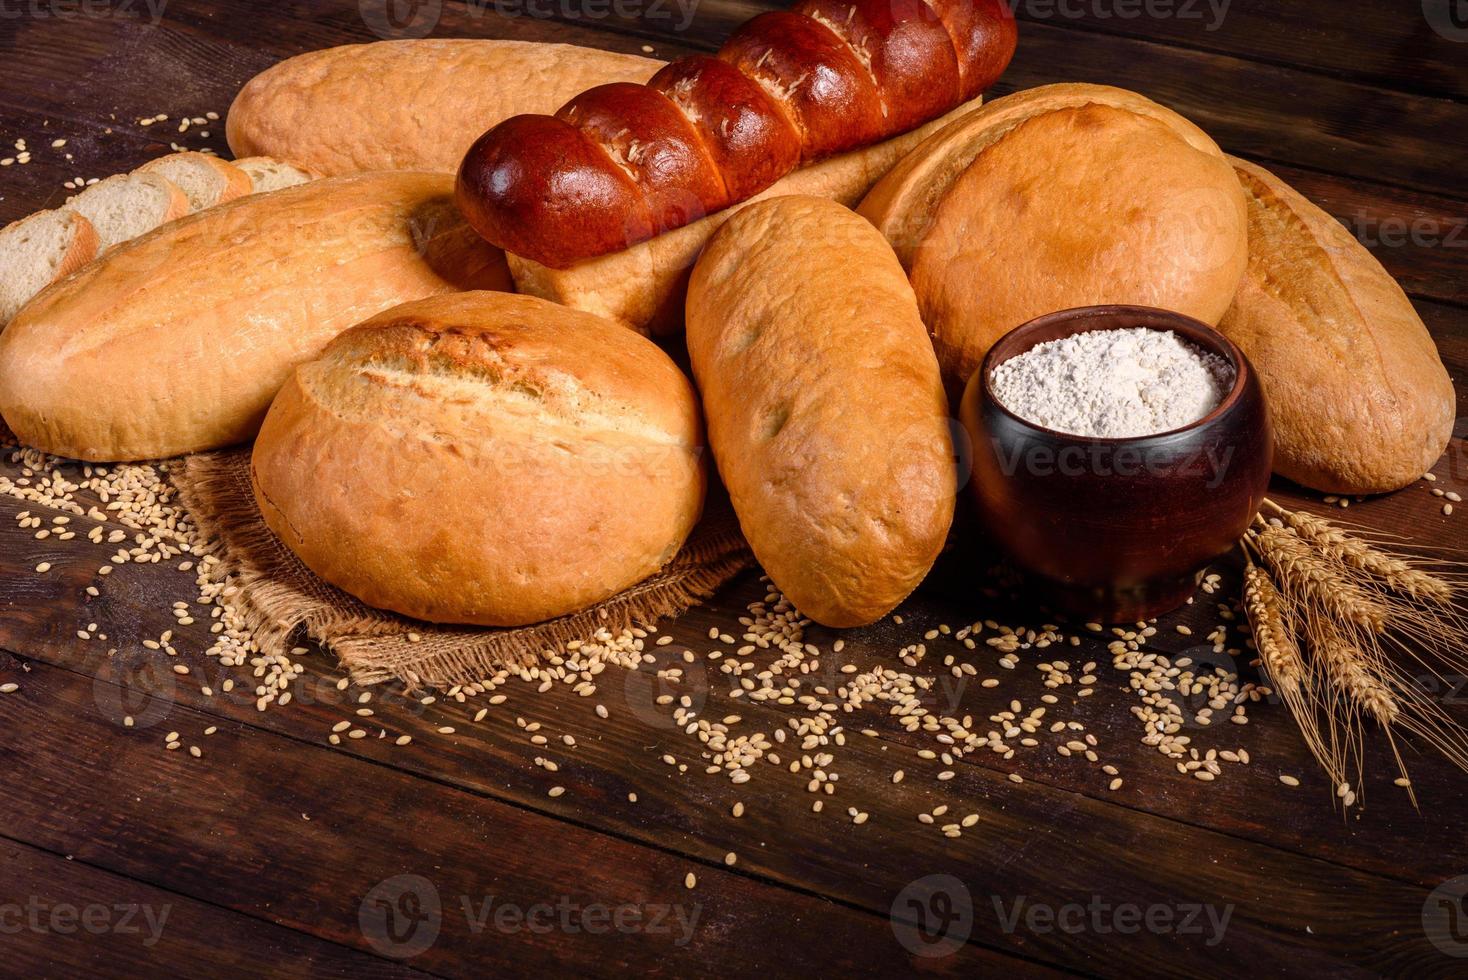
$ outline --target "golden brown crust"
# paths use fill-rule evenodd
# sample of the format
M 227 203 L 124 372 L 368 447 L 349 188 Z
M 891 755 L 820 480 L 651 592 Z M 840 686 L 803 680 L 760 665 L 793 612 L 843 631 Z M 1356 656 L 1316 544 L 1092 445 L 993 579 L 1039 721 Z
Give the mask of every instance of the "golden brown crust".
M 959 393 L 991 345 L 1010 330 L 1039 315 L 1083 305 L 1121 303 L 1169 308 L 1214 325 L 1229 306 L 1247 260 L 1245 200 L 1225 160 L 1194 148 L 1169 125 L 1128 109 L 1093 103 L 1054 109 L 1027 118 L 984 147 L 945 190 L 913 254 L 909 273 L 952 395 Z
M 1056 110 L 1094 104 L 1120 108 L 1162 122 L 1196 150 L 1222 159 L 1223 153 L 1203 131 L 1179 114 L 1137 93 L 1110 86 L 1081 83 L 1060 83 L 1028 89 L 990 102 L 982 109 L 950 122 L 928 137 L 886 174 L 861 203 L 858 211 L 888 237 L 905 268 L 910 268 L 914 252 L 922 239 L 937 207 L 960 174 L 988 147 L 1026 120 Z
M 75 212 L 66 212 L 70 218 L 73 231 L 71 245 L 59 265 L 53 282 L 61 280 L 84 267 L 96 258 L 100 244 L 100 239 L 95 229 L 85 217 Z
M 314 360 L 297 369 L 271 408 L 254 449 L 252 472 L 258 501 L 270 527 L 320 576 L 370 604 L 429 621 L 501 626 L 522 625 L 573 612 L 615 595 L 654 573 L 675 555 L 700 515 L 705 487 L 701 426 L 692 385 L 660 349 L 620 325 L 529 297 L 476 291 L 398 306 L 342 335 Z
M 710 443 L 746 536 L 765 571 L 806 616 L 836 628 L 870 623 L 895 607 L 916 587 L 940 552 L 952 519 L 955 480 L 950 429 L 938 369 L 906 277 L 888 245 L 870 225 L 839 204 L 822 198 L 790 196 L 750 205 L 728 220 L 710 242 L 694 269 L 688 297 L 688 347 L 708 418 Z
M 752 199 L 622 251 L 590 259 L 563 270 L 550 268 L 515 255 L 507 256 L 517 290 L 625 323 L 643 333 L 659 336 L 675 334 L 682 328 L 688 274 L 701 249 L 723 222 L 747 204 L 774 197 L 797 194 L 827 197 L 851 207 L 899 160 L 931 134 L 978 108 L 982 100 L 974 99 L 944 116 L 902 136 L 796 170 Z
M 223 204 L 253 192 L 253 182 L 249 175 L 232 163 L 205 153 L 187 151 L 158 158 L 138 168 L 134 173 L 156 173 L 166 178 L 165 168 L 168 163 L 185 159 L 196 164 L 212 169 L 223 181 L 221 192 L 211 206 Z
M 496 40 L 423 39 L 348 45 L 302 54 L 273 66 L 244 85 L 227 116 L 227 139 L 235 156 L 267 155 L 297 163 L 329 176 L 377 170 L 455 171 L 472 142 L 491 125 L 518 113 L 549 113 L 586 88 L 615 81 L 645 82 L 664 64 L 658 60 L 570 45 Z
M 1369 494 L 1396 490 L 1418 479 L 1439 458 L 1451 437 L 1456 413 L 1455 390 L 1428 331 L 1399 285 L 1342 225 L 1267 170 L 1241 160 L 1232 160 L 1248 201 L 1251 259 L 1234 303 L 1218 327 L 1243 349 L 1259 373 L 1273 419 L 1277 442 L 1275 471 L 1304 485 L 1331 493 Z
M 372 314 L 411 299 L 469 288 L 509 288 L 502 254 L 482 242 L 456 216 L 448 175 L 393 173 L 324 180 L 234 202 L 182 219 L 120 247 L 37 298 L 0 335 L 0 412 L 23 442 L 65 456 L 94 460 L 146 459 L 214 448 L 251 439 L 272 398 L 294 365 L 312 356 L 338 333 Z

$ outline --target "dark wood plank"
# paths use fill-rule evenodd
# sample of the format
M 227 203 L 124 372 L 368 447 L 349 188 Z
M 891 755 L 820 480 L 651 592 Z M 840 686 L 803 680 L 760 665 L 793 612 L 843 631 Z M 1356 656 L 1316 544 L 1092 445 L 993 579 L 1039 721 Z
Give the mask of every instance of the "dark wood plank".
M 1421 832 L 1375 840 L 1385 825 L 1420 822 L 1403 800 L 1375 796 L 1362 821 L 1346 832 L 1282 710 L 1240 731 L 1229 725 L 1224 745 L 1243 745 L 1257 765 L 1208 788 L 1170 772 L 1170 764 L 1138 744 L 1126 714 L 1128 700 L 1113 694 L 1088 700 L 1078 717 L 1103 738 L 1104 757 L 1121 765 L 1130 783 L 1120 794 L 1107 794 L 1104 775 L 1044 750 L 1027 754 L 1010 766 L 973 759 L 958 781 L 938 792 L 936 763 L 918 761 L 911 752 L 933 742 L 909 740 L 882 724 L 884 740 L 905 751 L 887 760 L 888 747 L 859 740 L 842 751 L 843 786 L 889 835 L 854 883 L 848 858 L 822 847 L 824 818 L 813 825 L 797 780 L 769 787 L 770 775 L 736 790 L 717 780 L 705 788 L 698 777 L 677 778 L 655 759 L 666 751 L 696 766 L 681 738 L 646 724 L 632 704 L 633 686 L 607 678 L 613 718 L 603 722 L 590 713 L 591 703 L 558 689 L 536 697 L 510 689 L 511 702 L 465 731 L 466 710 L 450 704 L 407 716 L 393 711 L 392 732 L 407 731 L 433 746 L 427 758 L 372 740 L 348 743 L 347 749 L 526 806 L 544 805 L 539 795 L 556 779 L 531 767 L 531 756 L 548 750 L 529 746 L 509 721 L 515 713 L 576 737 L 575 778 L 590 783 L 592 819 L 572 800 L 564 815 L 655 843 L 668 831 L 696 841 L 695 853 L 718 853 L 727 846 L 745 855 L 740 866 L 878 909 L 908 880 L 913 865 L 943 868 L 948 845 L 912 821 L 922 801 L 948 800 L 981 814 L 981 828 L 1004 828 L 1010 847 L 1030 828 L 1054 823 L 1057 811 L 1071 814 L 1049 832 L 1082 838 L 1091 833 L 1146 836 L 1180 855 L 1202 846 L 1214 855 L 1238 846 L 1171 825 L 1160 831 L 1133 827 L 1138 818 L 1109 804 L 1118 803 L 1270 844 L 1432 885 L 1445 878 L 1444 867 L 1468 858 L 1455 852 L 1451 818 L 1462 784 L 1430 768 L 1418 779 L 1422 791 L 1447 805 L 1432 809 L 1445 823 L 1420 823 Z M 33 629 L 45 637 L 4 640 L 31 654 L 105 675 L 124 661 L 101 663 L 97 644 L 76 651 L 72 624 L 55 612 L 92 577 L 83 567 L 21 578 L 6 593 L 17 607 L 44 610 Z M 295 706 L 256 718 L 247 698 L 222 713 L 305 739 L 321 739 L 339 717 L 350 717 L 335 690 L 334 677 L 311 661 Z M 885 656 L 939 621 L 956 622 L 953 603 L 925 595 L 903 609 L 911 623 L 848 634 L 844 663 Z M 76 616 L 126 622 L 147 618 L 139 597 L 170 594 L 134 580 L 123 586 L 114 577 L 101 604 Z M 963 708 L 983 718 L 1016 697 L 1032 704 L 1041 689 L 1036 676 L 1026 671 L 998 691 L 964 690 Z M 699 650 L 708 625 L 726 625 L 753 583 L 690 616 L 676 628 L 680 640 Z M 714 673 L 706 712 L 710 717 L 736 710 L 768 733 L 786 720 L 765 709 L 725 701 Z M 736 798 L 764 816 L 710 824 L 702 813 L 721 815 Z M 532 786 L 478 778 L 480 773 L 531 772 Z M 1280 770 L 1303 775 L 1307 787 L 1292 794 L 1274 781 Z M 899 794 L 882 782 L 898 766 L 914 776 Z M 176 695 L 205 710 L 221 710 L 184 683 Z M 1078 802 L 1030 788 L 1036 781 L 1090 798 Z M 776 829 L 793 844 L 793 853 L 761 846 Z M 1018 794 L 1001 777 L 1014 768 L 1032 781 Z M 986 838 L 974 860 L 982 865 L 1003 858 Z M 1426 853 L 1417 842 L 1424 838 L 1453 841 Z M 1228 885 L 1203 877 L 1198 886 L 1209 894 Z M 452 740 L 434 736 L 442 724 L 459 728 Z M 992 653 L 971 655 L 993 675 Z M 24 561 L 38 561 L 51 552 L 31 548 Z M 629 789 L 640 794 L 636 808 L 622 803 Z M 167 574 L 147 565 L 119 572 Z M 1297 870 L 1275 872 L 1299 883 Z M 170 602 L 153 599 L 153 608 L 162 611 Z M 824 645 L 832 638 L 818 633 L 811 638 Z M 1068 854 L 1057 875 L 1074 863 Z M 835 687 L 835 659 L 827 663 Z M 1155 891 L 1156 881 L 1137 885 Z
M 127 733 L 93 713 L 95 682 L 50 666 L 34 666 L 15 698 L 14 726 L 0 733 L 0 746 L 25 767 L 45 767 L 44 778 L 4 803 L 13 835 L 134 876 L 166 875 L 171 889 L 216 891 L 235 880 L 231 904 L 343 943 L 354 943 L 355 906 L 377 882 L 397 874 L 423 874 L 446 896 L 494 894 L 504 903 L 628 901 L 643 904 L 700 902 L 707 924 L 684 950 L 656 948 L 670 968 L 715 961 L 742 975 L 778 964 L 800 970 L 798 911 L 778 907 L 769 887 L 658 851 L 628 863 L 616 840 L 318 748 L 288 746 L 262 728 L 231 728 L 206 742 L 204 761 L 162 751 L 156 732 Z M 1148 964 L 1183 975 L 1226 976 L 1233 957 L 1287 958 L 1301 969 L 1407 970 L 1436 963 L 1440 953 L 1411 929 L 1428 891 L 1215 835 L 1189 834 L 1176 824 L 1089 803 L 1036 783 L 1017 794 L 1000 774 L 964 765 L 954 786 L 982 816 L 984 831 L 960 847 L 910 847 L 913 835 L 878 824 L 864 841 L 838 844 L 832 856 L 851 876 L 871 874 L 876 854 L 904 845 L 905 883 L 937 871 L 966 880 L 976 905 L 973 935 L 1075 968 L 1117 977 Z M 1128 966 L 1104 960 L 1105 934 L 1070 936 L 1042 929 L 1006 931 L 997 913 L 1021 900 L 1056 908 L 1091 900 L 1177 910 L 1202 900 L 1230 919 L 1222 933 L 1137 935 L 1128 942 Z M 895 944 L 870 926 L 847 931 L 835 905 L 819 915 L 825 946 L 808 965 L 871 972 L 891 968 Z M 590 964 L 593 956 L 638 959 L 653 951 L 646 938 L 607 937 L 594 944 L 575 934 L 557 937 L 553 955 L 565 965 Z M 440 941 L 415 962 L 439 973 L 467 954 L 465 929 L 446 911 Z M 794 824 L 775 825 L 764 846 L 745 849 L 741 867 L 763 874 L 765 854 L 788 843 Z M 44 734 L 58 711 L 70 718 L 64 737 L 74 758 L 60 759 Z M 589 787 L 577 821 L 598 820 L 615 798 Z M 167 725 L 193 733 L 215 719 L 178 705 Z M 858 789 L 876 790 L 882 775 L 849 769 Z M 219 815 L 243 812 L 227 834 L 213 834 Z M 699 810 L 695 797 L 672 811 L 688 824 Z M 505 959 L 533 963 L 532 952 L 507 944 Z M 679 882 L 691 867 L 701 880 L 693 896 Z M 677 841 L 683 828 L 653 827 L 656 834 Z M 1394 934 L 1384 948 L 1364 938 Z M 269 866 L 253 868 L 266 852 Z
M 166 722 L 208 751 L 202 759 L 163 750 L 158 730 L 125 729 L 97 712 L 98 699 L 115 695 L 79 673 L 34 664 L 6 702 L 8 723 L 0 734 L 0 747 L 21 769 L 37 774 L 0 801 L 7 835 L 185 895 L 202 895 L 233 909 L 345 946 L 390 951 L 393 945 L 359 918 L 381 883 L 408 875 L 428 880 L 432 887 L 415 885 L 421 898 L 440 902 L 437 939 L 413 956 L 413 965 L 444 975 L 477 975 L 480 961 L 511 970 L 561 969 L 603 974 L 613 965 L 648 964 L 655 975 L 682 975 L 711 967 L 716 975 L 746 976 L 777 967 L 879 976 L 910 964 L 886 921 L 721 869 L 714 854 L 697 860 L 649 848 L 318 747 L 237 723 L 209 738 L 200 733 L 219 718 L 177 704 Z M 968 944 L 933 966 L 951 974 L 991 968 L 1033 973 L 1026 963 Z M 478 920 L 486 903 L 566 922 L 559 909 L 570 908 L 571 924 L 542 931 L 505 919 Z M 619 931 L 588 917 L 593 907 L 635 906 L 648 918 L 647 927 Z M 804 940 L 815 921 L 830 945 L 814 948 Z M 666 912 L 673 917 L 655 929 L 649 917 Z M 684 875 L 697 872 L 697 888 L 685 888 Z
M 405 964 L 358 952 L 89 866 L 5 837 L 0 829 L 0 908 L 6 912 L 0 945 L 9 975 L 58 976 L 156 977 L 165 971 L 184 976 L 243 976 L 263 974 L 284 978 L 407 978 L 429 976 Z

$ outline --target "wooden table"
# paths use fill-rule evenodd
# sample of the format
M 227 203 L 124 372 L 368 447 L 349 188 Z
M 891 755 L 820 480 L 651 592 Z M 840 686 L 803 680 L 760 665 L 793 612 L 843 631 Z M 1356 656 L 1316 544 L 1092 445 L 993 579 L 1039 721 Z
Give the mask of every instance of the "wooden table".
M 899 727 L 881 706 L 852 714 L 835 756 L 839 793 L 807 792 L 808 774 L 766 764 L 743 786 L 704 773 L 699 744 L 670 723 L 649 674 L 607 673 L 592 698 L 515 683 L 481 723 L 470 720 L 483 701 L 381 704 L 372 724 L 416 736 L 408 748 L 371 737 L 330 746 L 326 735 L 357 706 L 326 656 L 307 656 L 294 704 L 261 713 L 246 698 L 204 697 L 188 677 L 145 728 L 114 723 L 126 680 L 104 646 L 129 646 L 174 624 L 169 600 L 190 597 L 161 566 L 127 566 L 91 598 L 92 566 L 32 574 L 51 551 L 7 516 L 0 523 L 0 678 L 20 688 L 0 697 L 0 972 L 28 975 L 469 975 L 493 970 L 716 975 L 1000 971 L 1024 974 L 1448 973 L 1467 965 L 1468 924 L 1450 942 L 1429 942 L 1422 917 L 1463 891 L 1433 892 L 1468 869 L 1468 779 L 1426 751 L 1407 752 L 1422 809 L 1415 811 L 1378 752 L 1364 807 L 1341 813 L 1281 704 L 1254 704 L 1247 724 L 1197 728 L 1195 745 L 1247 750 L 1252 761 L 1203 784 L 1142 744 L 1125 673 L 1113 670 L 1103 644 L 1020 653 L 1018 670 L 1000 670 L 997 651 L 937 636 L 918 671 L 951 681 L 942 656 L 976 673 L 929 696 L 981 729 L 1013 699 L 1039 705 L 1045 657 L 1098 662 L 1093 697 L 1065 685 L 1052 715 L 1081 721 L 1126 780 L 1115 792 L 1098 766 L 1054 752 L 1055 736 L 1011 759 L 976 753 L 948 767 L 917 752 L 943 746 Z M 1022 2 L 1022 46 L 999 92 L 1068 79 L 1123 85 L 1168 103 L 1210 131 L 1227 150 L 1266 163 L 1354 230 L 1410 292 L 1460 386 L 1468 371 L 1468 29 L 1442 0 L 1394 3 L 1234 0 L 1219 21 L 1215 6 Z M 0 4 L 0 137 L 28 139 L 32 162 L 0 170 L 0 223 L 65 200 L 65 181 L 126 171 L 178 143 L 224 150 L 223 126 L 140 125 L 144 117 L 222 115 L 240 84 L 281 57 L 371 38 L 385 0 L 103 2 Z M 500 5 L 435 0 L 401 8 L 439 16 L 435 35 L 559 40 L 665 56 L 710 49 L 763 2 L 704 0 L 688 22 L 672 3 Z M 901 667 L 897 652 L 932 629 L 1007 615 L 961 575 L 962 589 L 926 589 L 883 624 L 843 636 L 811 629 L 823 668 L 805 684 L 839 688 L 843 665 Z M 739 712 L 738 731 L 772 733 L 787 726 L 790 710 L 729 698 L 730 679 L 702 655 L 763 590 L 753 573 L 667 629 L 696 659 L 672 694 L 694 693 L 709 719 Z M 1341 511 L 1281 486 L 1283 500 L 1439 546 L 1464 547 L 1468 528 L 1421 485 Z M 1154 648 L 1179 654 L 1217 619 L 1205 596 L 1184 614 L 1163 620 Z M 1436 469 L 1442 488 L 1468 484 L 1468 455 L 1461 437 Z M 162 749 L 169 728 L 207 748 L 202 760 Z M 177 630 L 183 659 L 202 660 L 202 626 Z M 542 724 L 551 744 L 536 746 L 515 718 Z M 951 839 L 938 828 L 973 812 L 978 822 Z M 114 637 L 109 645 L 76 638 L 90 621 Z M 915 815 L 946 803 L 950 811 L 928 826 Z

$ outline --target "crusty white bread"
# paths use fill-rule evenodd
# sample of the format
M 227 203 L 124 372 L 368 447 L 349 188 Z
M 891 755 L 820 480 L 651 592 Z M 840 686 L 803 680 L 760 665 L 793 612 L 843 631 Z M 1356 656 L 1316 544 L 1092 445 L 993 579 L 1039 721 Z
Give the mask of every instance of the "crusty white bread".
M 836 202 L 824 198 L 788 196 L 752 204 L 728 219 L 712 238 L 694 268 L 688 293 L 687 344 L 706 412 L 710 445 L 751 549 L 772 580 L 804 615 L 832 628 L 870 624 L 895 607 L 918 585 L 940 553 L 954 513 L 956 475 L 945 393 L 912 289 L 888 242 L 868 223 Z
M 263 193 L 297 185 L 321 178 L 321 174 L 302 166 L 266 156 L 255 156 L 233 161 L 234 165 L 252 179 L 252 193 Z
M 134 174 L 155 173 L 166 178 L 183 192 L 189 203 L 189 211 L 192 213 L 225 203 L 252 192 L 254 187 L 249 176 L 231 163 L 207 154 L 187 150 L 160 157 L 134 170 Z
M 1247 161 L 1231 160 L 1248 200 L 1250 255 L 1245 277 L 1218 328 L 1243 350 L 1259 374 L 1276 433 L 1275 472 L 1306 486 L 1329 493 L 1370 494 L 1394 491 L 1418 479 L 1439 459 L 1452 435 L 1456 414 L 1455 389 L 1430 335 L 1407 296 L 1369 251 L 1340 223 L 1273 174 Z
M 0 328 L 4 327 L 30 300 L 52 283 L 79 269 L 95 257 L 98 249 L 98 238 L 89 221 L 75 212 L 63 209 L 39 212 L 11 224 L 0 231 L 0 315 Z
M 99 255 L 117 246 L 152 231 L 162 225 L 187 215 L 190 210 L 189 201 L 182 191 L 168 179 L 156 173 L 138 173 L 110 176 L 68 200 L 66 207 L 79 213 L 91 223 L 99 238 Z
M 754 198 L 622 251 L 594 258 L 565 269 L 554 269 L 512 254 L 508 258 L 518 291 L 623 322 L 643 333 L 660 336 L 674 334 L 682 329 L 688 274 L 701 249 L 723 222 L 749 203 L 784 195 L 812 195 L 830 198 L 848 206 L 855 205 L 888 170 L 928 136 L 978 108 L 982 101 L 976 98 L 940 118 L 899 137 L 831 158 L 793 172 Z
M 372 605 L 433 622 L 518 626 L 568 614 L 607 599 L 658 571 L 676 554 L 700 515 L 705 489 L 701 426 L 693 386 L 660 348 L 618 324 L 529 297 L 470 291 L 393 308 L 336 338 L 316 359 L 297 367 L 272 405 L 253 449 L 252 481 L 266 524 L 319 576 Z
M 250 80 L 237 96 L 227 116 L 227 137 L 234 156 L 271 155 L 330 175 L 379 170 L 455 171 L 469 147 L 488 127 L 520 113 L 550 113 L 586 88 L 610 82 L 645 82 L 663 66 L 658 60 L 570 45 L 498 40 L 427 39 L 383 41 L 311 51 L 283 61 Z
M 1130 304 L 1166 308 L 1215 325 L 1231 302 L 1247 261 L 1247 222 L 1243 195 L 1222 153 L 1199 130 L 1139 96 L 1098 86 L 1054 86 L 997 100 L 926 141 L 876 186 L 859 210 L 893 242 L 908 271 L 952 397 L 956 399 L 992 344 L 1014 327 L 1045 313 L 1093 304 Z
M 318 181 L 269 194 L 248 196 L 179 221 L 113 251 L 39 296 L 0 335 L 0 413 L 22 442 L 52 453 L 90 460 L 136 460 L 170 456 L 245 442 L 253 436 L 271 399 L 294 366 L 314 355 L 341 331 L 385 309 L 413 299 L 471 288 L 509 288 L 502 253 L 483 242 L 457 215 L 449 175 L 386 173 Z

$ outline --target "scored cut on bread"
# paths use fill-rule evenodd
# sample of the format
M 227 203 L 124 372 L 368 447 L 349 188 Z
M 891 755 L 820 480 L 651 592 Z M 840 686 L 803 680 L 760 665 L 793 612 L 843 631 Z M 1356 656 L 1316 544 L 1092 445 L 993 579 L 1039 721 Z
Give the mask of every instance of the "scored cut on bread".
M 99 239 L 98 255 L 144 234 L 164 224 L 189 214 L 189 202 L 183 192 L 167 178 L 155 173 L 135 173 L 110 177 L 94 185 L 68 201 L 67 207 L 85 217 L 92 225 Z
M 233 165 L 251 179 L 253 193 L 263 193 L 297 185 L 319 179 L 324 175 L 310 168 L 267 156 L 255 156 L 233 161 Z
M 52 283 L 74 272 L 92 260 L 98 252 L 98 236 L 89 221 L 81 215 L 69 210 L 48 210 L 31 215 L 0 229 L 0 327 L 4 326 L 33 298 Z
M 170 154 L 156 159 L 135 170 L 134 174 L 150 173 L 159 175 L 171 181 L 187 197 L 190 213 L 213 207 L 252 193 L 254 189 L 252 178 L 233 164 L 214 156 L 193 151 Z

